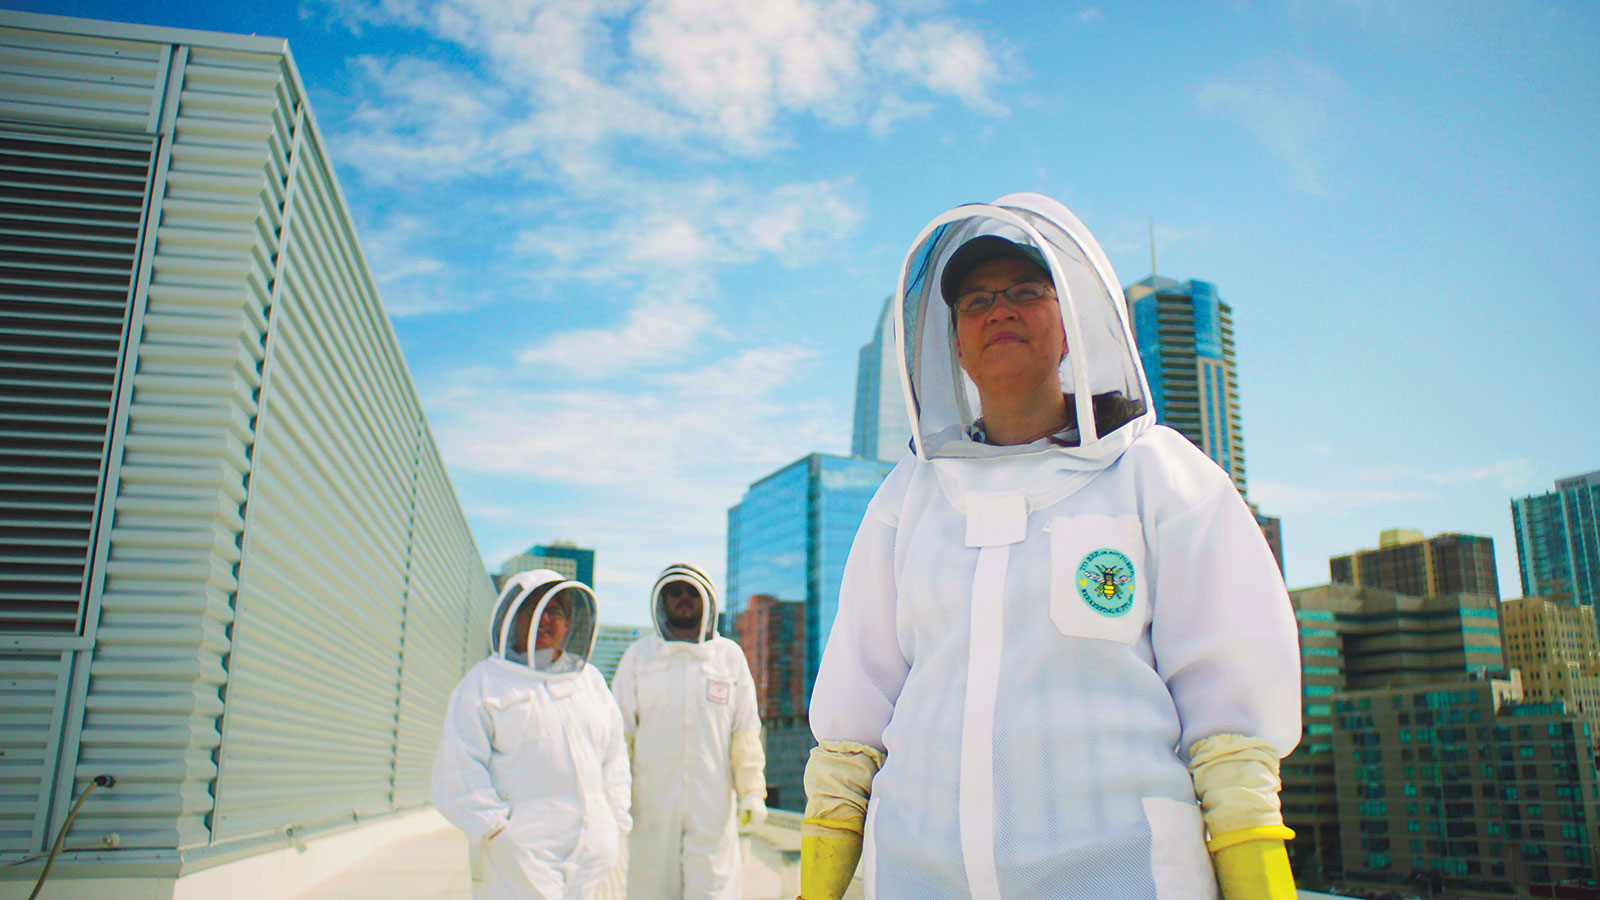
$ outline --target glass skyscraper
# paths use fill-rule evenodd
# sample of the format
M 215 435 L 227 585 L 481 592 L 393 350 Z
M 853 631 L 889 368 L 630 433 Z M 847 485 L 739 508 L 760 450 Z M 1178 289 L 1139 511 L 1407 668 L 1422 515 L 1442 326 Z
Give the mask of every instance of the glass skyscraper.
M 1231 477 L 1241 494 L 1246 494 L 1245 452 L 1239 412 L 1233 328 L 1230 306 L 1219 298 L 1215 284 L 1193 279 L 1181 283 L 1153 275 L 1125 289 L 1135 339 L 1159 422 L 1180 432 L 1222 467 Z
M 767 596 L 778 602 L 804 602 L 806 611 L 807 695 L 837 609 L 839 589 L 846 557 L 870 499 L 894 465 L 883 461 L 813 453 L 752 484 L 740 502 L 728 512 L 727 611 L 731 621 L 745 610 L 752 597 Z
M 852 456 L 894 462 L 907 453 L 911 436 L 894 341 L 891 298 L 885 300 L 871 341 L 859 350 L 852 439 Z
M 1554 492 L 1513 499 L 1511 505 L 1523 595 L 1568 600 L 1582 606 L 1594 607 L 1600 599 L 1600 471 L 1557 480 Z
M 769 803 L 783 808 L 799 809 L 804 802 L 802 779 L 805 758 L 812 744 L 805 712 L 821 655 L 836 614 L 844 565 L 869 501 L 894 465 L 885 461 L 812 453 L 752 484 L 739 503 L 728 510 L 727 615 L 725 630 L 740 639 L 757 684 L 762 687 L 762 714 L 768 760 Z M 796 687 L 795 676 L 803 673 L 803 683 Z
M 522 553 L 512 557 L 505 562 L 495 579 L 497 590 L 513 575 L 537 569 L 549 569 L 569 579 L 574 580 L 594 588 L 595 549 L 578 547 L 574 542 L 557 540 L 545 545 L 533 545 Z

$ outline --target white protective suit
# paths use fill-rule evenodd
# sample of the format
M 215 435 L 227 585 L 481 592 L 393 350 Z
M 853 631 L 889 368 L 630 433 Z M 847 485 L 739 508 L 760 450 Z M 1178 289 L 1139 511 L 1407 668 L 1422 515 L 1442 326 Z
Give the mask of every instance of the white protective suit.
M 857 742 L 887 753 L 870 787 L 860 868 L 868 897 L 1080 898 L 1142 900 L 1216 897 L 1217 891 L 1186 759 L 1194 741 L 1225 732 L 1260 737 L 1285 756 L 1299 739 L 1299 660 L 1292 611 L 1278 569 L 1248 508 L 1224 472 L 1175 431 L 1155 424 L 1117 279 L 1094 238 L 1063 205 L 1034 193 L 943 213 L 918 237 L 903 269 L 895 323 L 915 451 L 900 462 L 873 498 L 848 558 L 835 620 L 814 688 L 810 724 L 818 740 Z M 957 364 L 949 311 L 939 292 L 943 265 L 955 248 L 980 234 L 995 234 L 1042 251 L 1059 298 L 1068 350 L 1059 372 L 1078 428 L 1023 446 L 992 446 L 972 439 L 981 412 L 975 388 Z
M 675 565 L 665 570 L 652 591 L 652 614 L 659 634 L 642 638 L 626 650 L 611 684 L 633 746 L 633 813 L 636 826 L 629 839 L 628 897 L 638 900 L 740 900 L 742 887 L 742 869 L 735 816 L 736 798 L 765 795 L 764 757 L 754 685 L 744 653 L 736 643 L 716 634 L 716 593 L 708 577 L 691 566 Z M 693 584 L 704 600 L 697 642 L 670 638 L 661 604 L 663 589 L 676 580 Z
M 474 900 L 575 900 L 592 897 L 616 864 L 622 836 L 631 828 L 628 763 L 620 713 L 598 670 L 586 664 L 596 633 L 594 596 L 587 587 L 546 569 L 514 575 L 504 588 L 491 619 L 491 656 L 469 670 L 450 697 L 432 776 L 433 802 L 445 818 L 466 833 L 472 848 Z M 568 606 L 571 624 L 559 657 L 551 649 L 537 650 L 534 634 L 548 604 Z M 516 653 L 510 632 L 523 603 L 538 603 L 529 625 L 528 654 Z

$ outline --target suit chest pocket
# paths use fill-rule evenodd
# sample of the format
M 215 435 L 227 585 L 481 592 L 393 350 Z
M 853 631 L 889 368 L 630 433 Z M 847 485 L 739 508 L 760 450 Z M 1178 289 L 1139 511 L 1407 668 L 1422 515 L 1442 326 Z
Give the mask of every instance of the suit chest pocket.
M 550 739 L 551 722 L 546 721 L 549 710 L 532 696 L 526 694 L 486 701 L 485 705 L 493 724 L 493 749 L 500 754 L 514 753 L 529 746 Z
M 1055 625 L 1065 635 L 1131 644 L 1138 639 L 1149 619 L 1144 539 L 1141 524 L 1136 516 L 1082 515 L 1052 518 L 1046 526 L 1049 534 L 1051 563 L 1050 616 Z

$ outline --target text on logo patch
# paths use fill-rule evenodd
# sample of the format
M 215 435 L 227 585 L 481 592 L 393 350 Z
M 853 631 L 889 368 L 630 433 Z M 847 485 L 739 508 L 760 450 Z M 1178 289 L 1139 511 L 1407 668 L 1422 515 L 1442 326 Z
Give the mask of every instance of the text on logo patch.
M 1122 616 L 1131 609 L 1134 595 L 1135 573 L 1131 560 L 1122 552 L 1108 547 L 1089 552 L 1077 566 L 1076 578 L 1079 593 L 1083 600 L 1099 614 L 1110 617 Z

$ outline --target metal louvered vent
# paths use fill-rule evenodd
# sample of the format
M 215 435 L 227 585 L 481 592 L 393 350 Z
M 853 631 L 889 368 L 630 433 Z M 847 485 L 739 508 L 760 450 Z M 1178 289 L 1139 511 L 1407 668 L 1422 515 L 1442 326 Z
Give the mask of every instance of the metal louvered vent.
M 152 142 L 83 135 L 62 136 L 0 132 L 0 631 L 72 633 L 78 630 L 122 347 L 152 151 Z

